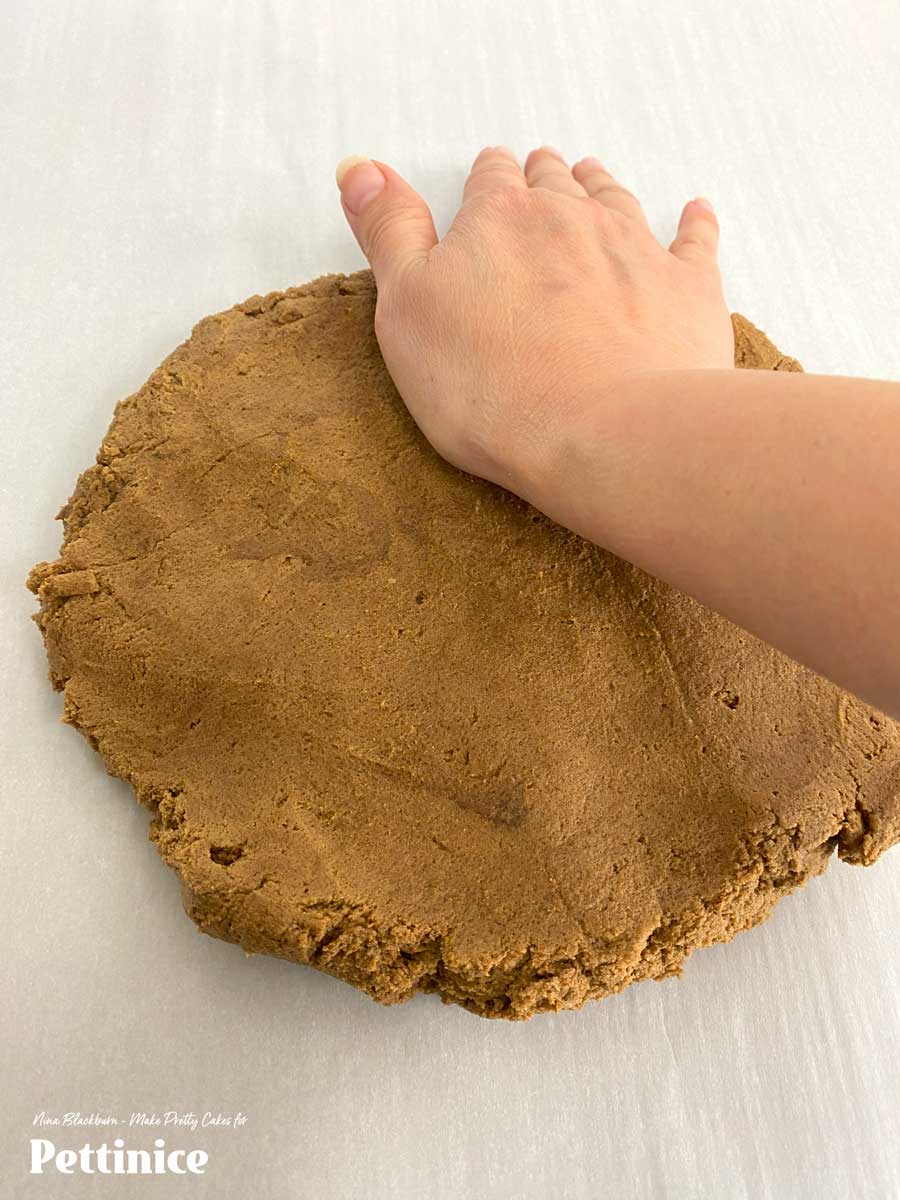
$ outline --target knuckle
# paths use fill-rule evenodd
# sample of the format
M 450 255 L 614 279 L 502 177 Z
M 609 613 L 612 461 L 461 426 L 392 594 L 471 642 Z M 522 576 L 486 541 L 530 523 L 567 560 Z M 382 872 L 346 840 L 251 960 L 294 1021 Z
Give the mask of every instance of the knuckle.
M 528 190 L 516 186 L 510 181 L 473 196 L 471 203 L 471 211 L 476 217 L 489 222 L 498 220 L 505 221 L 513 214 L 525 212 L 529 195 Z
M 484 165 L 472 173 L 470 182 L 477 182 L 479 187 L 486 184 L 493 189 L 497 189 L 507 186 L 515 188 L 518 174 L 517 170 L 511 162 L 495 161 Z
M 377 209 L 369 217 L 365 229 L 366 242 L 369 252 L 377 255 L 379 251 L 397 230 L 401 230 L 406 226 L 417 224 L 420 219 L 419 211 L 411 205 L 394 203 Z
M 640 210 L 598 203 L 592 196 L 589 201 L 592 208 L 595 227 L 604 240 L 625 241 L 636 250 L 646 244 L 649 231 L 639 218 Z
M 570 174 L 557 160 L 545 159 L 540 159 L 535 166 L 528 171 L 528 179 L 531 186 L 540 186 L 543 180 L 565 177 Z
M 613 199 L 632 207 L 637 210 L 640 206 L 638 199 L 630 190 L 618 183 L 612 181 L 592 189 L 590 197 L 603 203 L 607 203 Z
M 687 230 L 679 239 L 679 244 L 682 250 L 687 250 L 693 254 L 708 256 L 713 253 L 715 246 L 714 240 L 705 231 Z
M 573 197 L 549 189 L 502 186 L 472 197 L 460 214 L 471 231 L 479 236 L 511 236 L 522 238 L 552 236 L 566 243 L 581 244 L 585 236 L 586 224 L 583 213 L 573 201 Z
M 601 233 L 607 233 L 622 226 L 622 215 L 615 210 L 596 202 L 596 196 L 592 195 L 585 198 L 585 210 Z
M 473 161 L 473 170 L 477 168 L 482 168 L 487 164 L 501 159 L 509 161 L 508 156 L 498 152 L 496 148 L 490 146 L 486 146 L 480 150 Z
M 614 182 L 613 178 L 608 170 L 597 167 L 588 166 L 582 163 L 577 163 L 573 169 L 573 174 L 576 174 L 582 181 L 590 184 L 596 187 L 600 187 L 605 183 Z

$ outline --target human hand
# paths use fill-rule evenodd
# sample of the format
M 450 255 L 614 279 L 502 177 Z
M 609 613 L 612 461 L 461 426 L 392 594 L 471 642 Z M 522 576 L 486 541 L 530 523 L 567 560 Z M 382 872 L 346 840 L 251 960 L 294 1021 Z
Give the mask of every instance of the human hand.
M 694 200 L 685 206 L 674 242 L 667 251 L 652 234 L 638 200 L 614 180 L 596 158 L 584 158 L 570 170 L 557 152 L 545 146 L 530 153 L 522 170 L 510 150 L 497 146 L 480 152 L 466 181 L 461 208 L 443 240 L 439 242 L 427 204 L 390 166 L 363 158 L 344 159 L 337 171 L 343 209 L 379 285 L 374 326 L 386 365 L 412 415 L 436 450 L 452 463 L 539 502 L 541 482 L 584 411 L 596 408 L 628 375 L 649 370 L 733 366 L 734 344 L 717 262 L 718 224 L 708 201 Z

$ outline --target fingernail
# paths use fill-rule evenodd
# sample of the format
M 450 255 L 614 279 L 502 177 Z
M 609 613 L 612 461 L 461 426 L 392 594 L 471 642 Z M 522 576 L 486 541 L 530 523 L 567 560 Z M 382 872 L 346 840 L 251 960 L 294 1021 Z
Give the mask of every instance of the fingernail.
M 513 159 L 517 159 L 513 150 L 506 146 L 501 144 L 502 145 L 496 145 L 491 148 L 494 152 L 501 153 Z
M 584 158 L 580 159 L 578 164 L 592 170 L 605 171 L 606 169 L 601 160 L 594 156 L 585 156 Z
M 375 164 L 367 157 L 356 155 L 344 157 L 337 166 L 335 173 L 336 181 L 347 209 L 352 215 L 358 215 L 371 200 L 382 191 L 385 185 L 385 177 Z
M 700 196 L 702 197 L 697 197 L 691 202 L 696 206 L 702 210 L 711 214 L 714 214 L 714 209 L 712 203 L 707 198 Z
M 561 159 L 564 157 L 561 151 L 557 148 L 548 144 L 544 144 L 537 148 L 541 151 L 550 153 Z

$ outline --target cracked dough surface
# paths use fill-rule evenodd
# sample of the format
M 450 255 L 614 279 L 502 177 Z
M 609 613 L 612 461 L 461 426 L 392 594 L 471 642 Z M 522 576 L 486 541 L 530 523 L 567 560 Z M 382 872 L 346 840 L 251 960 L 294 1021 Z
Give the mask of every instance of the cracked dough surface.
M 897 725 L 675 591 L 556 526 L 508 493 L 458 472 L 438 459 L 414 428 L 384 368 L 373 332 L 374 286 L 369 272 L 325 277 L 206 318 L 136 394 L 120 402 L 99 454 L 63 510 L 65 541 L 58 561 L 39 564 L 30 576 L 55 686 L 65 689 L 65 714 L 154 813 L 150 837 L 181 878 L 188 914 L 208 933 L 331 972 L 389 1004 L 429 990 L 484 1016 L 521 1018 L 609 994 L 639 979 L 677 974 L 687 954 L 765 919 L 780 896 L 823 870 L 834 849 L 844 861 L 867 864 L 900 837 L 900 732 Z M 735 315 L 737 366 L 800 370 L 747 321 Z

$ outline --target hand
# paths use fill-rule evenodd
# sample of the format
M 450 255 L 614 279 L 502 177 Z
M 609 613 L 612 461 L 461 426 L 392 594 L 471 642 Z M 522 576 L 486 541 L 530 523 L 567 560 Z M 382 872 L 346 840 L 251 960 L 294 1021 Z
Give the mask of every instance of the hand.
M 427 203 L 389 166 L 363 158 L 344 159 L 337 171 L 344 213 L 374 272 L 378 290 L 375 329 L 387 368 L 415 420 L 438 452 L 459 467 L 507 487 L 547 510 L 559 505 L 544 502 L 544 492 L 559 486 L 560 461 L 583 416 L 600 406 L 628 377 L 651 370 L 733 367 L 733 335 L 717 262 L 718 224 L 708 201 L 695 200 L 685 205 L 675 240 L 667 251 L 652 235 L 638 200 L 614 180 L 596 158 L 584 158 L 570 170 L 558 152 L 545 146 L 530 153 L 522 170 L 511 151 L 495 146 L 479 153 L 465 184 L 462 205 L 444 239 L 439 242 Z
M 522 171 L 511 153 L 499 147 L 481 151 L 466 182 L 462 207 L 440 243 L 425 201 L 388 166 L 366 160 L 346 160 L 337 168 L 343 208 L 377 280 L 376 330 L 387 367 L 413 416 L 438 452 L 458 466 L 510 489 L 560 523 L 659 577 L 900 718 L 900 486 L 900 384 L 776 371 L 733 371 L 733 332 L 717 266 L 718 223 L 705 201 L 687 203 L 668 251 L 653 238 L 638 202 L 593 159 L 583 159 L 571 169 L 547 147 L 531 152 Z M 894 758 L 872 776 L 897 793 Z M 893 827 L 883 811 L 879 818 L 884 837 Z M 877 787 L 866 802 L 878 815 Z

